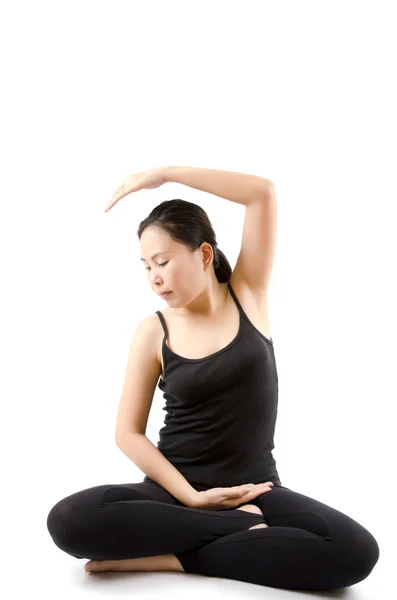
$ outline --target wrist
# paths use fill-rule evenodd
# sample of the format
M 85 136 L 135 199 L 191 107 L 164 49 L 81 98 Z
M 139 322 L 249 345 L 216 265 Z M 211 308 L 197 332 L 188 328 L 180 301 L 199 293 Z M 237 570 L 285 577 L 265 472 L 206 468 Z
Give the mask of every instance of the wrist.
M 168 166 L 164 167 L 165 182 L 172 182 L 173 180 L 173 172 L 175 168 L 174 166 Z
M 189 498 L 187 506 L 191 508 L 197 508 L 198 506 L 198 499 L 200 494 L 199 492 L 195 490 L 191 495 Z

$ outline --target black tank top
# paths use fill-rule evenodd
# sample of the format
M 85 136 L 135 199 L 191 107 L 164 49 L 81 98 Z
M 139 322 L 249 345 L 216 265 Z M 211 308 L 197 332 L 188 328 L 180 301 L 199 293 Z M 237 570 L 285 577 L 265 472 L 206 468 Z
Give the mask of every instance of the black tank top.
M 164 330 L 162 349 L 164 368 L 164 378 L 160 377 L 158 386 L 163 392 L 166 414 L 157 447 L 166 458 L 177 468 L 194 488 L 222 487 L 271 481 L 277 486 L 281 483 L 272 454 L 278 403 L 278 380 L 273 341 L 262 334 L 252 323 L 242 308 L 229 282 L 229 289 L 240 313 L 240 326 L 237 336 L 224 348 L 206 357 L 195 359 L 184 358 L 171 350 L 165 343 L 169 333 L 161 311 L 156 311 Z M 145 475 L 144 481 L 152 479 Z

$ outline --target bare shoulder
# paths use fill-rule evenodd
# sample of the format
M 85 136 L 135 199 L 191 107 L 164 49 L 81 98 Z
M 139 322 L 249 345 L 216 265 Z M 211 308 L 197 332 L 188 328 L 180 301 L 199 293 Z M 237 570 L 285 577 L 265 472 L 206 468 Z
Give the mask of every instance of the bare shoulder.
M 156 313 L 152 313 L 154 314 L 147 315 L 141 322 L 144 327 L 146 327 L 148 334 L 151 338 L 156 349 L 156 354 L 159 365 L 162 370 L 161 354 L 160 356 L 161 348 L 161 343 L 164 335 L 164 331 L 159 317 Z M 167 309 L 165 307 L 161 312 L 165 314 Z
M 161 325 L 158 316 L 155 314 L 151 314 L 145 316 L 140 320 L 136 326 L 133 336 L 133 341 L 139 340 L 138 344 L 144 341 L 146 349 L 148 350 L 154 347 L 158 348 L 157 347 L 157 342 L 159 334 L 159 330 L 158 325 L 160 324 L 161 329 Z M 156 354 L 157 357 L 157 351 Z

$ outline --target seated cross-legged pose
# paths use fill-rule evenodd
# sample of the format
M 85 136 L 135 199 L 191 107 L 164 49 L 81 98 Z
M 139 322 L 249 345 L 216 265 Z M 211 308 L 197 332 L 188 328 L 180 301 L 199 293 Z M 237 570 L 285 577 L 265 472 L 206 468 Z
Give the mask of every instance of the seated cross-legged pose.
M 166 167 L 130 176 L 111 199 L 105 213 L 123 197 L 144 188 L 154 188 L 172 180 L 246 206 L 241 249 L 234 271 L 218 247 L 215 234 L 205 211 L 196 204 L 178 199 L 161 202 L 139 226 L 138 233 L 143 262 L 151 288 L 166 300 L 168 307 L 142 319 L 133 334 L 116 423 L 116 444 L 146 474 L 142 482 L 104 484 L 79 491 L 55 503 L 48 514 L 47 526 L 56 546 L 74 557 L 90 559 L 85 566 L 86 572 L 170 570 L 238 580 L 268 586 L 299 590 L 330 590 L 353 585 L 368 577 L 379 559 L 379 547 L 373 535 L 351 517 L 319 501 L 282 485 L 272 453 L 278 402 L 278 381 L 274 344 L 269 330 L 268 289 L 275 251 L 277 211 L 275 187 L 269 179 L 238 173 L 186 167 Z M 146 437 L 146 427 L 156 383 L 164 395 L 166 415 L 157 447 Z

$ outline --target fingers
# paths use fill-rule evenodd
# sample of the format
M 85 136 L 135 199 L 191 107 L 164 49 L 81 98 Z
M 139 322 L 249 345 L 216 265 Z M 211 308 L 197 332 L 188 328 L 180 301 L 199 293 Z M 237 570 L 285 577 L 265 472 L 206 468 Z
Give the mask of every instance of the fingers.
M 115 189 L 111 196 L 111 198 L 104 210 L 104 212 L 107 212 L 111 208 L 121 199 L 130 193 L 131 190 L 128 190 L 129 181 L 128 177 L 127 180 L 126 180 Z
M 255 488 L 255 484 L 249 484 L 245 485 L 240 487 L 240 488 L 243 492 L 244 493 L 248 491 L 252 491 L 253 488 Z
M 228 499 L 225 499 L 225 505 L 231 508 L 238 506 L 242 503 L 248 503 L 252 500 L 259 496 L 272 490 L 273 486 L 273 482 L 267 482 L 262 484 L 247 484 L 243 486 L 235 486 L 235 488 L 230 488 L 229 497 Z
M 243 493 L 244 498 L 248 497 L 253 499 L 254 498 L 262 494 L 272 490 L 273 486 L 273 482 L 266 482 L 268 483 L 258 484 L 252 485 L 252 486 L 247 493 Z
M 104 210 L 104 212 L 107 212 L 111 207 L 112 209 L 113 205 L 117 203 L 119 199 L 113 198 L 112 198 L 107 205 Z
M 229 498 L 244 498 L 245 501 L 248 498 L 252 499 L 266 492 L 270 491 L 273 487 L 273 483 L 269 481 L 269 482 L 257 484 L 248 484 L 237 486 L 231 487 L 229 490 Z
M 258 490 L 256 489 L 261 489 L 264 487 L 272 487 L 273 485 L 273 483 L 269 481 L 270 482 L 266 482 L 257 484 L 247 484 L 243 486 L 240 486 L 243 490 L 248 489 L 251 491 Z

